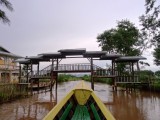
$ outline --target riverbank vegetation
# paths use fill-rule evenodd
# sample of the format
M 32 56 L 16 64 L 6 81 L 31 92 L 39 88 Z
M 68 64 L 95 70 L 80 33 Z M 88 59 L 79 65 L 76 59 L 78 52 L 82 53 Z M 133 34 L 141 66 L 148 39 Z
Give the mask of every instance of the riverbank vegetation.
M 58 77 L 58 82 L 62 82 L 73 81 L 81 78 L 78 77 L 70 74 L 59 74 Z
M 130 87 L 136 87 L 134 88 L 145 90 L 160 91 L 160 71 L 152 72 L 154 71 L 146 70 L 141 70 L 143 71 L 135 72 L 135 73 L 138 77 L 139 75 L 139 81 L 143 84 L 119 84 L 120 87 L 126 87 L 126 85 Z M 60 74 L 58 78 L 58 82 L 64 82 L 68 81 L 81 80 L 79 79 L 87 81 L 89 81 L 90 83 L 91 77 L 89 74 L 85 74 L 80 77 L 74 76 L 76 75 L 64 74 Z M 94 78 L 94 82 L 106 83 L 107 84 L 112 85 L 112 79 L 108 78 Z
M 148 87 L 147 84 L 136 84 L 134 87 L 138 88 L 136 89 L 149 90 L 156 91 L 160 91 L 160 71 L 152 72 L 154 71 L 146 70 L 142 70 L 144 71 L 135 72 L 136 75 L 139 76 L 139 79 L 141 83 L 148 83 Z M 4 84 L 0 84 L 0 103 L 7 102 L 13 100 L 17 98 L 21 98 L 26 96 L 28 94 L 27 91 L 27 87 L 26 85 L 12 84 L 6 84 L 2 83 Z M 89 81 L 90 83 L 91 78 L 90 74 L 84 74 L 80 76 L 78 76 L 70 74 L 59 74 L 58 77 L 58 82 L 65 82 L 69 81 L 82 80 Z M 94 82 L 98 82 L 107 84 L 112 85 L 113 82 L 112 79 L 108 78 L 94 78 Z M 40 83 L 45 83 L 45 84 L 50 82 L 50 79 L 40 79 Z M 126 87 L 126 84 L 120 84 L 121 87 Z M 129 87 L 133 87 L 130 83 Z
M 27 86 L 25 85 L 13 84 L 1 83 L 0 86 L 0 103 L 7 102 L 8 102 L 15 99 L 24 97 L 28 94 L 27 91 Z

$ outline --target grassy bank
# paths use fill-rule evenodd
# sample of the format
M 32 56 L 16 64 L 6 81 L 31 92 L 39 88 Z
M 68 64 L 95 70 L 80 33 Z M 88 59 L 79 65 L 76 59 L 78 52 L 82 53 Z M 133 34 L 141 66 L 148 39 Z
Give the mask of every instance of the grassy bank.
M 77 77 L 73 75 L 67 74 L 62 74 L 58 75 L 58 82 L 64 82 L 71 81 L 80 80 L 80 79 L 85 81 L 89 81 L 90 83 L 91 79 L 91 76 L 89 75 L 85 75 L 81 77 Z M 96 82 L 98 82 L 110 84 L 112 83 L 112 80 L 108 78 L 97 78 L 93 80 Z
M 111 85 L 112 84 L 112 80 L 109 78 L 94 78 L 94 82 L 97 82 L 109 84 Z M 90 83 L 91 76 L 89 75 L 83 75 L 85 76 L 81 77 L 82 80 L 89 81 Z
M 156 82 L 152 84 L 151 83 L 150 89 L 154 91 L 160 92 L 160 81 L 158 81 Z
M 0 103 L 2 103 L 10 101 L 18 98 L 25 97 L 27 95 L 27 91 L 25 86 L 23 85 L 24 86 L 17 84 L 0 84 Z
M 58 82 L 65 82 L 70 81 L 74 81 L 78 79 L 80 79 L 80 78 L 73 75 L 67 74 L 59 74 L 58 77 Z

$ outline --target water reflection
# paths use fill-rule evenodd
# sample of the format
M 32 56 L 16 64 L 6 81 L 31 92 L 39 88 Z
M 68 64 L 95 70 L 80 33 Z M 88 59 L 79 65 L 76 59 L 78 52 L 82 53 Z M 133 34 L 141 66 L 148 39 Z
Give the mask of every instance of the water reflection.
M 109 110 L 110 110 L 117 120 L 159 120 L 160 118 L 160 94 L 156 93 L 148 92 L 138 92 L 140 91 L 132 92 L 128 92 L 120 90 L 116 92 L 113 92 L 111 87 L 105 84 L 97 83 L 95 85 L 95 92 L 105 104 Z M 0 120 L 40 120 L 53 108 L 56 103 L 55 102 L 55 92 L 53 89 L 52 93 L 50 92 L 45 92 L 38 94 L 35 95 L 29 98 L 23 99 L 0 105 Z M 72 82 L 68 82 L 59 84 L 58 87 L 58 101 L 60 101 L 66 94 L 68 92 L 78 83 L 78 81 L 74 81 Z M 90 83 L 86 83 L 89 85 L 90 87 Z
M 109 103 L 105 103 L 106 105 L 110 110 L 113 114 L 117 120 L 129 120 L 127 119 L 134 120 L 159 120 L 160 118 L 160 113 L 159 115 L 160 107 L 160 95 L 156 94 L 158 93 L 154 93 L 150 94 L 149 92 L 133 92 L 119 91 L 117 92 L 113 92 L 113 102 L 108 104 Z
M 32 98 L 28 98 L 19 100 L 9 103 L 2 104 L 0 107 L 0 120 L 40 120 L 52 109 L 55 104 L 54 103 L 49 101 L 45 102 L 46 100 L 42 98 L 48 94 L 47 92 L 47 94 L 43 93 L 42 93 L 38 95 L 34 95 Z

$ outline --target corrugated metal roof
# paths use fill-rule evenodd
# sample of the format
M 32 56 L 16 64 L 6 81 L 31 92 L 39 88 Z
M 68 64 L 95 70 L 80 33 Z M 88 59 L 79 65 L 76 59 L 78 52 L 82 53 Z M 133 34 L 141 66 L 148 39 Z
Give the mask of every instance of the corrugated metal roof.
M 16 60 L 15 61 L 15 62 L 19 62 L 21 64 L 29 64 L 30 62 L 30 60 L 29 59 L 21 58 Z
M 38 54 L 44 57 L 42 58 L 50 58 L 48 59 L 57 58 L 65 58 L 65 56 L 58 52 L 49 52 L 51 53 L 46 53 Z
M 104 51 L 88 51 L 82 55 L 85 57 L 88 57 L 99 58 L 103 55 L 104 55 L 108 52 Z
M 6 49 L 4 47 L 0 46 L 0 55 L 2 56 L 6 56 L 11 57 L 16 59 L 19 58 L 23 58 L 21 56 L 14 54 L 10 52 Z
M 43 59 L 43 56 L 41 55 L 37 55 L 39 56 L 31 56 L 24 58 L 26 59 L 35 60 L 39 59 L 37 60 L 42 59 Z
M 16 55 L 12 53 L 4 52 L 0 51 L 0 55 L 2 56 L 6 56 L 11 57 L 16 59 L 19 58 L 23 58 L 20 56 Z
M 142 56 L 123 56 L 125 57 L 120 57 L 116 59 L 116 62 L 128 62 L 133 61 L 146 60 L 146 58 Z
M 49 59 L 64 58 L 68 58 L 73 55 L 73 56 L 76 55 L 78 56 L 74 57 L 72 58 L 78 58 L 82 57 L 87 58 L 101 58 L 98 60 L 114 60 L 115 58 L 116 62 L 128 62 L 133 61 L 144 60 L 147 58 L 140 56 L 123 56 L 119 54 L 107 54 L 107 51 L 86 51 L 86 49 L 84 48 L 79 48 L 77 49 L 62 49 L 57 52 L 53 52 L 45 53 L 38 54 L 38 56 L 34 56 L 26 57 L 26 58 L 19 61 L 19 62 L 23 64 L 23 63 L 27 62 L 25 63 L 31 62 L 36 64 L 41 61 L 49 61 Z M 80 55 L 82 56 L 79 56 Z
M 104 54 L 106 55 L 102 55 L 100 58 L 100 60 L 112 60 L 118 58 L 122 56 L 121 54 Z
M 61 54 L 66 56 L 71 55 L 83 55 L 86 51 L 86 49 L 84 48 L 80 48 L 76 49 L 62 49 L 57 51 L 61 53 Z
M 0 52 L 4 52 L 11 53 L 9 51 L 2 46 L 0 46 Z

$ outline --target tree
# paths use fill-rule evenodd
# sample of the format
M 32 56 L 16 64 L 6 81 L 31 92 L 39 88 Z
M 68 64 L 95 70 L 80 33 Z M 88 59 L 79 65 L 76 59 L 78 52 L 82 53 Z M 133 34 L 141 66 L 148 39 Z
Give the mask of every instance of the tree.
M 143 42 L 141 38 L 141 35 L 139 31 L 134 25 L 134 24 L 127 20 L 120 20 L 122 21 L 118 21 L 116 28 L 113 28 L 105 31 L 101 34 L 97 36 L 97 42 L 98 42 L 100 47 L 101 47 L 103 51 L 107 51 L 109 53 L 116 53 L 124 55 L 131 56 L 139 55 L 141 54 L 141 50 Z M 117 70 L 124 74 L 125 70 L 126 63 L 122 63 L 117 65 Z
M 144 47 L 143 51 L 144 50 L 153 46 L 155 47 L 153 55 L 155 58 L 155 60 L 154 61 L 156 65 L 160 65 L 159 63 L 160 59 L 160 55 L 158 55 L 160 50 L 160 16 L 159 18 L 160 10 L 160 5 L 158 5 L 156 4 L 156 0 L 145 0 L 145 5 L 146 9 L 145 14 L 144 13 L 141 17 L 140 15 L 140 20 L 142 27 L 142 32 L 144 43 Z
M 155 75 L 159 77 L 160 77 L 160 71 L 159 70 L 155 72 Z
M 160 64 L 160 48 L 158 47 L 154 49 L 153 55 L 155 59 L 154 58 L 154 62 L 158 67 Z
M 7 0 L 0 0 L 0 5 L 6 7 L 8 10 L 13 11 L 13 8 L 11 3 Z M 0 9 L 0 21 L 1 19 L 3 23 L 10 23 L 10 21 L 3 10 Z
M 140 53 L 141 46 L 143 42 L 140 38 L 142 38 L 139 36 L 141 36 L 138 29 L 134 26 L 134 24 L 127 20 L 121 20 L 123 21 L 119 21 L 116 28 L 107 30 L 103 32 L 103 33 L 97 36 L 97 42 L 98 42 L 100 47 L 101 47 L 103 51 L 108 51 L 108 53 L 117 53 L 125 55 L 139 55 Z

